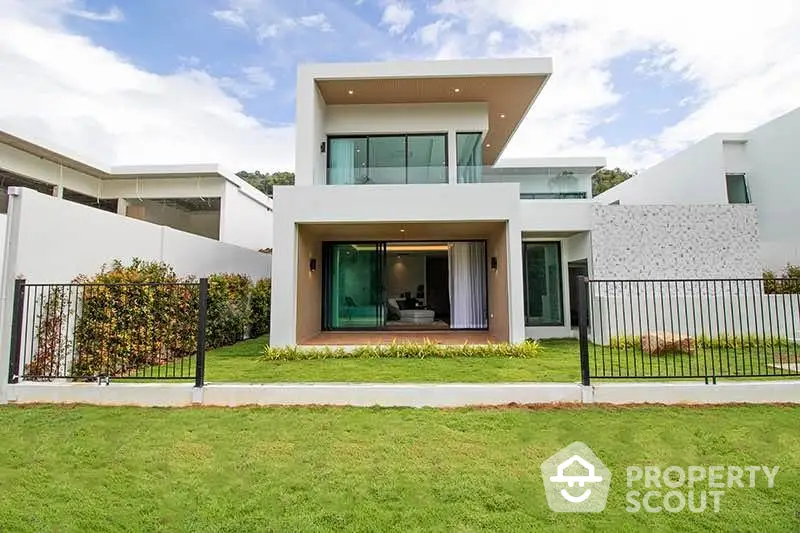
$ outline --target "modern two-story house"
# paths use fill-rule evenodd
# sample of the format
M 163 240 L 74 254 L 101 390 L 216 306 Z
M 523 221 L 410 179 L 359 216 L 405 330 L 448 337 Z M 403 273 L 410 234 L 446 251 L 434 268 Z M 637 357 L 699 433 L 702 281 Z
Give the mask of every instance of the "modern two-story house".
M 307 65 L 299 67 L 297 86 L 296 186 L 275 188 L 272 344 L 277 345 L 312 343 L 333 331 L 482 331 L 487 341 L 520 341 L 529 336 L 569 336 L 574 319 L 570 304 L 570 274 L 587 273 L 589 258 L 588 237 L 592 174 L 605 163 L 601 158 L 506 161 L 498 164 L 499 156 L 552 73 L 550 59 L 526 59 Z

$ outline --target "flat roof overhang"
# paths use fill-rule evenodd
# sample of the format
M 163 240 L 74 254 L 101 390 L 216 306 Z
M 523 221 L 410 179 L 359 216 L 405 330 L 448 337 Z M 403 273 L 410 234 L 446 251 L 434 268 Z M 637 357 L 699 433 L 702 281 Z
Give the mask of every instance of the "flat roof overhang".
M 483 157 L 485 165 L 494 165 L 552 73 L 552 61 L 548 58 L 504 59 L 373 63 L 318 64 L 302 66 L 303 72 L 314 80 L 324 101 L 329 105 L 456 103 L 484 103 L 488 105 L 489 128 L 484 140 Z
M 505 228 L 506 221 L 466 221 L 462 222 L 422 222 L 352 223 L 298 223 L 299 231 L 320 241 L 368 242 L 377 241 L 383 241 L 395 243 L 410 242 L 443 242 L 465 240 L 484 240 L 494 233 Z

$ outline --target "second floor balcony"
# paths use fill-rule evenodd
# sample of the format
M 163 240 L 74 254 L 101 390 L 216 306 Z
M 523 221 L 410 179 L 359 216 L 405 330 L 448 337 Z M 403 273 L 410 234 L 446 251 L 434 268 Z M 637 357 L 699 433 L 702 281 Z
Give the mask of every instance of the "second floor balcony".
M 362 136 L 330 136 L 328 141 L 326 178 L 318 181 L 330 185 L 373 185 L 503 183 L 519 183 L 521 199 L 591 199 L 591 177 L 605 163 L 594 159 L 554 159 L 510 160 L 491 166 L 483 166 L 481 154 L 481 135 L 477 133 L 465 133 L 449 134 L 452 143 L 448 143 L 448 134 L 405 134 Z
M 452 183 L 459 184 L 484 183 L 520 183 L 520 198 L 524 200 L 587 199 L 591 197 L 591 177 L 594 171 L 585 169 L 579 172 L 557 168 L 532 168 L 473 166 L 457 166 L 455 180 L 451 179 L 450 170 L 446 164 L 431 166 L 367 166 L 364 162 L 360 166 L 328 167 L 327 172 L 327 185 L 394 185 L 407 184 L 411 185 Z

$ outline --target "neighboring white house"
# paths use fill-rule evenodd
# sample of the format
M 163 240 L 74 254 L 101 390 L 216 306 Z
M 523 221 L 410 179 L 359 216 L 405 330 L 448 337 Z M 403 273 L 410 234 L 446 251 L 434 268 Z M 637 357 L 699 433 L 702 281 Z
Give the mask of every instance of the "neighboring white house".
M 765 269 L 781 270 L 787 263 L 800 264 L 800 240 L 797 230 L 800 225 L 800 171 L 795 161 L 800 147 L 800 107 L 747 133 L 717 133 L 608 190 L 595 199 L 600 203 L 629 205 L 636 204 L 751 204 L 757 207 L 760 233 L 760 259 Z
M 272 247 L 272 200 L 238 177 L 214 164 L 127 166 L 108 167 L 71 153 L 67 149 L 50 147 L 41 141 L 22 138 L 0 130 L 0 212 L 6 213 L 9 187 L 26 187 L 67 200 L 220 241 L 256 250 Z
M 303 65 L 298 70 L 296 124 L 296 187 L 275 187 L 275 243 L 272 268 L 273 290 L 271 342 L 275 346 L 317 342 L 331 331 L 426 331 L 479 330 L 489 340 L 518 342 L 527 337 L 569 337 L 577 323 L 575 280 L 581 273 L 627 280 L 637 275 L 748 277 L 759 271 L 751 256 L 758 239 L 751 206 L 724 206 L 714 211 L 666 206 L 644 212 L 632 208 L 596 205 L 591 198 L 591 175 L 606 164 L 603 159 L 500 160 L 501 153 L 550 77 L 553 62 L 546 58 Z M 700 247 L 720 262 L 694 261 L 690 251 Z M 678 239 L 673 232 L 676 221 L 686 230 Z M 732 238 L 740 239 L 736 251 L 729 246 Z M 718 231 L 711 219 L 727 226 Z

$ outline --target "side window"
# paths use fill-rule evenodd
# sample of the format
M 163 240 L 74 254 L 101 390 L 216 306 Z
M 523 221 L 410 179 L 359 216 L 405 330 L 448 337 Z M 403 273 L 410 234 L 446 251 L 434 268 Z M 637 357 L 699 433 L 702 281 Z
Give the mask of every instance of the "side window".
M 750 199 L 745 174 L 726 174 L 726 182 L 728 202 L 731 204 L 750 204 Z

